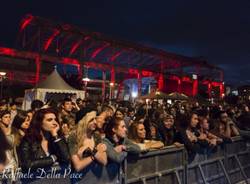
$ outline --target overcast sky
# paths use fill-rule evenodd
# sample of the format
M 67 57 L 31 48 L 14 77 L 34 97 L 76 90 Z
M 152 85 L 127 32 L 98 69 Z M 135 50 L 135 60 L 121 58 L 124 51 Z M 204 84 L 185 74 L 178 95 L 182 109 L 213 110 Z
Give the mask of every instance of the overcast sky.
M 33 0 L 17 1 L 10 0 L 1 2 L 0 13 L 1 26 L 0 33 L 0 46 L 6 46 L 10 47 L 14 46 L 17 35 L 19 22 L 25 14 L 31 13 L 31 14 L 79 26 L 86 29 L 95 31 L 119 38 L 142 43 L 152 47 L 157 47 L 167 51 L 189 56 L 197 57 L 202 56 L 209 62 L 217 65 L 225 70 L 225 82 L 241 85 L 244 84 L 250 84 L 250 79 L 249 75 L 250 69 L 250 1 L 248 0 L 190 0 L 128 0 L 77 0 L 41 0 Z

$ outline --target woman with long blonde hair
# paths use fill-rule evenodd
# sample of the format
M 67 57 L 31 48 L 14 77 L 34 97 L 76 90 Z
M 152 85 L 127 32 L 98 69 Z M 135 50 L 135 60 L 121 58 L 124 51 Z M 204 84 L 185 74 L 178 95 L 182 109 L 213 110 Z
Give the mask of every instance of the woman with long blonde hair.
M 71 156 L 72 165 L 75 171 L 78 172 L 82 172 L 83 174 L 82 173 L 83 178 L 78 178 L 78 180 L 86 180 L 88 179 L 87 175 L 89 170 L 96 168 L 96 164 L 103 165 L 107 165 L 106 145 L 102 143 L 101 139 L 98 135 L 94 134 L 94 132 L 96 128 L 96 111 L 92 111 L 88 113 L 80 120 L 74 133 L 70 135 L 68 144 Z M 78 181 L 72 181 L 73 183 Z

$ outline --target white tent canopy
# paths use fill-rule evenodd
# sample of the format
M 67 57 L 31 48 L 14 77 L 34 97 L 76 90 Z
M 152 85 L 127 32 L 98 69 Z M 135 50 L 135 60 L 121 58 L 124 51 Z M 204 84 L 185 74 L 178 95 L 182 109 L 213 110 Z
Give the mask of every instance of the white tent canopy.
M 31 102 L 36 99 L 40 100 L 44 102 L 45 102 L 46 98 L 46 94 L 51 93 L 57 94 L 55 93 L 62 94 L 75 94 L 77 98 L 79 98 L 84 99 L 85 95 L 85 92 L 80 90 L 78 90 L 72 87 L 65 82 L 59 74 L 56 69 L 45 79 L 45 80 L 37 84 L 35 88 L 31 89 L 25 90 L 25 94 L 23 104 L 23 109 L 25 110 L 30 109 Z

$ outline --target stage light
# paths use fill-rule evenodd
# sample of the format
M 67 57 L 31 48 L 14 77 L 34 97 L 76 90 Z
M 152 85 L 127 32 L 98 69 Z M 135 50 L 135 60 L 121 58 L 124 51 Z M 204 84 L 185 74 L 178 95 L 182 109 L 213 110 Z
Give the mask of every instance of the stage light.
M 132 92 L 132 97 L 135 98 L 139 95 L 138 94 L 137 92 Z
M 6 72 L 0 72 L 0 76 L 5 76 L 6 74 Z
M 193 74 L 192 77 L 195 81 L 197 79 L 197 75 L 195 74 Z
M 86 77 L 82 79 L 82 81 L 89 82 L 90 80 L 90 79 Z

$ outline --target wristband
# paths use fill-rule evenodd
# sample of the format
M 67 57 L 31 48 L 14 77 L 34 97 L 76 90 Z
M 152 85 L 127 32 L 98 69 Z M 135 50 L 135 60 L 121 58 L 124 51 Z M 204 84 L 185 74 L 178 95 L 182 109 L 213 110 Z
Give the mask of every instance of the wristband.
M 92 156 L 94 157 L 97 152 L 97 149 L 95 147 L 92 152 Z
M 52 155 L 50 157 L 52 158 L 53 162 L 56 162 L 56 156 Z
M 92 159 L 93 162 L 95 159 L 93 155 L 89 157 Z

